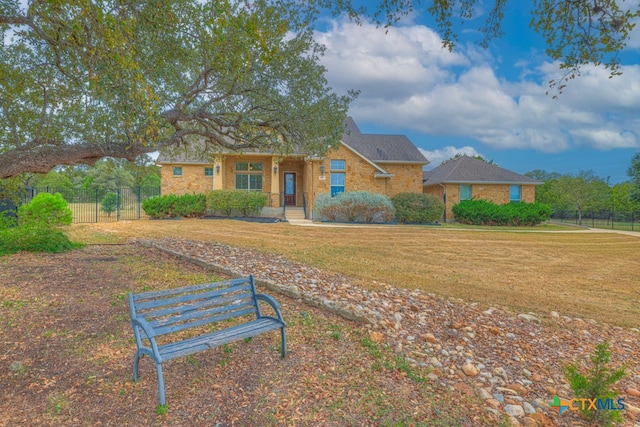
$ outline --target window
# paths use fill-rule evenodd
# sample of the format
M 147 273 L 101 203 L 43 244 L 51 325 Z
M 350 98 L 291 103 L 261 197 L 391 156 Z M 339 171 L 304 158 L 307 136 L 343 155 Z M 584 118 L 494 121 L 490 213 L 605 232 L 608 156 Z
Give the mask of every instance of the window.
M 205 167 L 204 170 L 204 175 L 207 177 L 212 177 L 213 175 L 213 167 Z
M 472 196 L 471 195 L 471 185 L 460 184 L 460 201 L 469 200 L 471 200 Z
M 346 160 L 330 160 L 330 167 L 331 171 L 330 176 L 330 186 L 331 196 L 333 197 L 336 195 L 345 191 L 345 186 L 346 178 L 344 172 L 335 172 L 338 171 L 346 171 Z
M 518 185 L 511 185 L 510 188 L 510 202 L 520 202 L 521 200 L 521 187 Z
M 260 162 L 236 162 L 235 167 L 236 171 L 260 172 L 262 172 L 263 168 L 263 164 Z
M 182 167 L 173 167 L 173 176 L 182 176 Z
M 236 189 L 239 190 L 258 191 L 262 191 L 262 175 L 254 174 L 236 174 Z
M 330 169 L 333 171 L 345 171 L 346 169 L 346 161 L 344 160 L 331 160 L 330 163 Z
M 263 164 L 260 162 L 236 162 L 235 167 L 236 171 L 245 172 L 247 173 L 236 173 L 235 177 L 236 179 L 236 189 L 239 190 L 258 191 L 262 191 L 262 182 L 263 178 L 262 176 Z

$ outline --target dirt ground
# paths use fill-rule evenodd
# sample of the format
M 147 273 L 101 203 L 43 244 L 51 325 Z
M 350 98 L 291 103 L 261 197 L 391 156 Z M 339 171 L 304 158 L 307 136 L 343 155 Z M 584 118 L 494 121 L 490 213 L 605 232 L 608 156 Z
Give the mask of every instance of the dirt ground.
M 22 253 L 0 258 L 0 426 L 86 425 L 231 426 L 306 425 L 492 425 L 496 423 L 474 402 L 425 381 L 426 371 L 406 366 L 388 348 L 371 342 L 363 327 L 276 294 L 288 326 L 289 357 L 281 359 L 278 351 L 279 335 L 277 331 L 242 342 L 166 363 L 164 368 L 168 410 L 163 416 L 157 413 L 157 384 L 153 364 L 147 357 L 141 362 L 139 383 L 132 382 L 132 361 L 135 350 L 126 297 L 128 291 L 139 292 L 145 289 L 161 289 L 224 278 L 155 250 L 131 244 L 117 245 L 91 245 L 81 250 L 55 255 Z

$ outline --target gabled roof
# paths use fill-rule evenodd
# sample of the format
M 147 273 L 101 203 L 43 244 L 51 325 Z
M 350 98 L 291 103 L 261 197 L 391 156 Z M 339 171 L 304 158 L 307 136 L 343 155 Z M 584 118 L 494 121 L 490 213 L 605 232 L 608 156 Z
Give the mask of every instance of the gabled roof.
M 423 185 L 433 185 L 441 183 L 460 183 L 467 184 L 480 183 L 521 184 L 531 184 L 535 185 L 541 183 L 529 177 L 508 170 L 475 158 L 464 155 L 456 159 L 450 160 L 430 171 L 423 172 Z

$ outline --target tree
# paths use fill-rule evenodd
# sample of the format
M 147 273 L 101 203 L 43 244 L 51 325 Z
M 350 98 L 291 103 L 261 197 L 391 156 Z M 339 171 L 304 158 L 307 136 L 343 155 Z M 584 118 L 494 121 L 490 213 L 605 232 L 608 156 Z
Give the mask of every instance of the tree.
M 640 6 L 623 4 L 625 0 L 534 0 L 531 5 L 531 27 L 545 38 L 546 52 L 552 60 L 558 60 L 564 73 L 560 80 L 548 82 L 561 93 L 567 81 L 580 75 L 581 68 L 587 64 L 602 65 L 614 76 L 621 74 L 618 55 L 626 46 L 637 19 L 640 15 Z M 507 4 L 507 0 L 495 0 L 487 2 L 480 0 L 431 0 L 426 10 L 435 20 L 445 47 L 451 50 L 459 39 L 454 26 L 459 20 L 467 34 L 476 30 L 481 36 L 479 43 L 486 48 L 494 38 L 503 36 L 501 23 Z M 420 11 L 423 2 L 419 0 L 379 0 L 366 6 L 354 6 L 353 0 L 317 0 L 322 6 L 331 8 L 335 13 L 347 12 L 356 21 L 369 18 L 386 27 L 391 26 L 403 17 Z M 479 16 L 484 16 L 484 20 L 477 20 Z
M 487 159 L 480 155 L 473 156 L 469 156 L 465 154 L 461 153 L 457 153 L 457 154 L 450 158 L 441 162 L 441 164 L 444 164 L 450 161 L 458 159 L 464 156 L 470 157 L 475 159 L 480 160 L 486 163 L 497 166 L 497 163 L 493 160 L 491 160 Z
M 633 187 L 630 193 L 631 200 L 635 203 L 640 203 L 640 151 L 633 156 L 630 167 L 628 168 L 627 173 L 631 178 L 631 183 Z
M 126 170 L 120 163 L 111 159 L 105 159 L 97 163 L 95 167 L 91 168 L 87 171 L 87 176 L 91 178 L 91 188 L 112 192 L 115 191 L 119 188 L 128 187 L 133 187 L 135 182 L 134 178 L 131 173 Z
M 555 188 L 559 199 L 568 206 L 576 209 L 578 216 L 578 224 L 582 224 L 582 220 L 583 212 L 587 210 L 593 210 L 605 208 L 611 196 L 610 189 L 607 183 L 603 180 L 595 175 L 593 171 L 588 170 L 586 171 L 581 171 L 576 175 L 563 175 L 556 183 Z
M 328 87 L 324 68 L 317 63 L 324 49 L 313 41 L 311 25 L 316 16 L 311 4 L 289 0 L 226 0 L 202 2 L 197 0 L 104 1 L 68 0 L 64 1 L 30 0 L 24 10 L 18 2 L 0 1 L 0 35 L 5 41 L 0 73 L 0 180 L 27 172 L 45 173 L 57 165 L 92 164 L 105 157 L 133 160 L 138 156 L 164 147 L 185 145 L 203 139 L 208 151 L 215 152 L 221 149 L 266 149 L 287 154 L 300 149 L 317 155 L 338 144 L 348 106 L 355 93 L 339 96 Z

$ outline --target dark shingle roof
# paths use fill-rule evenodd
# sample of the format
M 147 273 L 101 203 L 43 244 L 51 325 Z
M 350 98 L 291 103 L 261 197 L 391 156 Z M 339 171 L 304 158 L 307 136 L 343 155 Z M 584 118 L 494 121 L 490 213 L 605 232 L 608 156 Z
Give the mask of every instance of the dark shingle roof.
M 539 182 L 529 177 L 502 168 L 497 166 L 475 158 L 464 155 L 456 159 L 451 160 L 441 165 L 430 171 L 423 173 L 424 185 L 432 185 L 440 183 L 488 183 L 523 184 L 540 184 Z
M 345 126 L 347 130 L 342 139 L 344 143 L 371 161 L 383 163 L 386 162 L 400 162 L 428 164 L 428 161 L 407 137 L 403 135 L 364 134 L 360 132 L 352 118 L 348 117 L 345 121 Z

